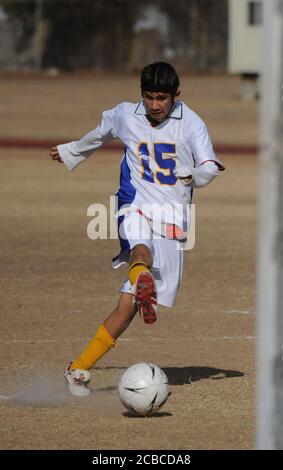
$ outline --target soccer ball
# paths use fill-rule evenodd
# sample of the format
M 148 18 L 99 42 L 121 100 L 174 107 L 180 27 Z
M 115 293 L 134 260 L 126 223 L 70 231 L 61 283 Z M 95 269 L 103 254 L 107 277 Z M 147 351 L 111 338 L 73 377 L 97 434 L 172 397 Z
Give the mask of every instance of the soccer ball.
M 118 384 L 118 394 L 121 401 L 126 408 L 136 414 L 144 416 L 150 415 L 160 409 L 167 399 L 169 395 L 169 388 L 168 379 L 165 373 L 156 365 L 149 363 L 137 363 L 128 368 L 121 377 Z

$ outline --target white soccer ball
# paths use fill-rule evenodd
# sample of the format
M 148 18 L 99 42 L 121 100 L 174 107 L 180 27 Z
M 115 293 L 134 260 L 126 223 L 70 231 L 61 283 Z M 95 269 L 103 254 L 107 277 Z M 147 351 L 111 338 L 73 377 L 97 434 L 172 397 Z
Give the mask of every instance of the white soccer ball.
M 167 399 L 169 395 L 169 388 L 168 379 L 165 373 L 156 365 L 149 363 L 137 363 L 128 368 L 121 377 L 118 384 L 118 394 L 121 401 L 126 408 L 136 414 L 144 416 L 150 415 L 160 409 Z

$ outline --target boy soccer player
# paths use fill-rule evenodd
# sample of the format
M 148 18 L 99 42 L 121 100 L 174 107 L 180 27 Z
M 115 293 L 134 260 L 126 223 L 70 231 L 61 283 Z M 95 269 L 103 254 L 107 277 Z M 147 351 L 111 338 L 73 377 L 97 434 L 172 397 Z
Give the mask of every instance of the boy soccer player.
M 224 168 L 216 158 L 206 126 L 200 118 L 183 102 L 179 100 L 179 78 L 173 67 L 166 62 L 156 62 L 143 68 L 141 75 L 141 88 L 142 100 L 138 103 L 123 102 L 110 110 L 103 112 L 101 121 L 98 127 L 77 141 L 53 147 L 49 152 L 52 159 L 66 164 L 70 171 L 74 169 L 102 145 L 116 138 L 120 139 L 125 145 L 125 150 L 121 165 L 120 187 L 117 193 L 118 201 L 118 222 L 121 250 L 119 255 L 112 260 L 115 269 L 125 262 L 129 263 L 128 280 L 123 284 L 117 306 L 98 329 L 95 335 L 81 355 L 68 365 L 65 375 L 70 393 L 77 396 L 85 396 L 89 394 L 88 384 L 90 376 L 89 371 L 101 357 L 115 346 L 116 339 L 126 330 L 137 311 L 145 323 L 150 324 L 156 321 L 157 304 L 173 307 L 181 278 L 183 262 L 183 252 L 180 248 L 185 237 L 187 206 L 191 203 L 193 188 L 204 186 L 212 181 Z M 159 230 L 159 237 L 152 235 Z

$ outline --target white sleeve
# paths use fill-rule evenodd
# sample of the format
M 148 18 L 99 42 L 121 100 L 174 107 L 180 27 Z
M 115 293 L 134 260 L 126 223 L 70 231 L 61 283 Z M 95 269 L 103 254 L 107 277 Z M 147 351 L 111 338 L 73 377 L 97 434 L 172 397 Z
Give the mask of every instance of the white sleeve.
M 115 137 L 115 108 L 111 109 L 111 110 L 103 112 L 101 121 L 97 128 L 88 133 L 79 140 L 63 144 L 57 146 L 59 154 L 63 161 L 70 171 L 74 170 L 77 166 L 88 158 L 93 152 L 104 144 L 114 139 Z
M 202 120 L 201 124 L 198 124 L 192 133 L 191 138 L 191 147 L 196 168 L 203 164 L 209 161 L 215 161 L 219 168 L 219 169 L 224 168 L 222 164 L 217 160 L 209 134 L 206 126 Z
M 201 187 L 205 186 L 211 182 L 217 175 L 218 177 L 219 172 L 224 170 L 224 166 L 219 167 L 217 163 L 218 162 L 208 161 L 198 167 L 193 169 L 192 172 L 193 180 L 191 186 L 194 187 Z

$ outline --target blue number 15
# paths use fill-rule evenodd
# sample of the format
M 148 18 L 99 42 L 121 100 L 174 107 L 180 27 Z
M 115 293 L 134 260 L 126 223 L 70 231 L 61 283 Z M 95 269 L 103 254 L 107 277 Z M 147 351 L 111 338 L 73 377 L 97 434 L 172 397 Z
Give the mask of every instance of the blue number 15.
M 167 185 L 175 185 L 177 179 L 173 173 L 176 165 L 175 156 L 176 158 L 176 145 L 169 143 L 153 143 L 153 154 L 157 164 L 158 168 L 154 173 L 149 166 L 149 159 L 150 155 L 147 143 L 141 143 L 139 146 L 138 153 L 141 159 L 142 169 L 141 173 L 141 177 L 147 181 L 153 183 L 157 180 L 160 184 Z

